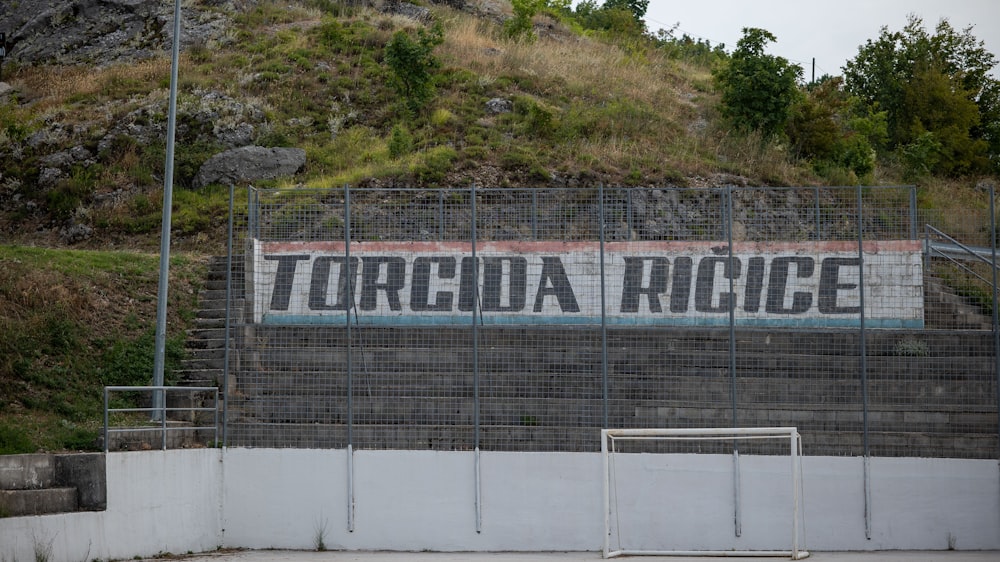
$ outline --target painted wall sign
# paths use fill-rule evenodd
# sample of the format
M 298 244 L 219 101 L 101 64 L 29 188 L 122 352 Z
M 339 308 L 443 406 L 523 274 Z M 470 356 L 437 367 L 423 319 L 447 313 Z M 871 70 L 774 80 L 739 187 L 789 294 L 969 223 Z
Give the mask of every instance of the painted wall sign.
M 477 244 L 475 262 L 469 243 L 387 242 L 351 243 L 349 266 L 343 242 L 254 242 L 247 287 L 255 322 L 281 324 L 332 324 L 345 322 L 348 307 L 357 313 L 357 323 L 397 325 L 470 324 L 476 295 L 483 324 L 600 324 L 602 306 L 600 245 L 592 242 L 490 242 Z M 605 244 L 604 308 L 609 325 L 727 325 L 732 311 L 739 325 L 852 327 L 860 323 L 859 259 L 855 242 L 735 243 L 731 267 L 727 245 L 708 242 L 627 242 Z M 920 241 L 883 241 L 864 244 L 865 324 L 871 327 L 923 327 L 923 285 Z M 350 301 L 346 280 L 352 280 Z

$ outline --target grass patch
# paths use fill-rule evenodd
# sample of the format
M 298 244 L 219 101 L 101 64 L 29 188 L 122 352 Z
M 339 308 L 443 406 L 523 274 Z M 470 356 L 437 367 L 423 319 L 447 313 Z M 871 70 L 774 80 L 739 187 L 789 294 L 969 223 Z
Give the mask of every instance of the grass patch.
M 131 252 L 104 252 L 50 249 L 18 246 L 0 246 L 0 335 L 0 451 L 25 452 L 40 450 L 85 450 L 94 448 L 101 419 L 101 388 L 106 384 L 147 384 L 152 376 L 153 341 L 159 257 Z M 193 317 L 197 285 L 203 276 L 204 263 L 186 256 L 175 256 L 171 261 L 171 294 L 168 306 L 168 371 L 178 365 L 182 355 L 185 323 Z

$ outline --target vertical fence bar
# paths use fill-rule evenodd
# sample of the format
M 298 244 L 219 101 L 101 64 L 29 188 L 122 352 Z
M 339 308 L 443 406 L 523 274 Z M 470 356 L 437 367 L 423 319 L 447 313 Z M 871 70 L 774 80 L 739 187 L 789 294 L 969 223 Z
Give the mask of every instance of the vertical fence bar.
M 635 188 L 626 188 L 626 224 L 627 232 L 626 241 L 633 241 L 633 230 L 632 223 L 633 219 L 632 215 L 633 211 L 632 200 L 632 195 Z
M 226 294 L 224 336 L 223 388 L 222 441 L 224 447 L 227 442 L 228 416 L 228 385 L 230 374 L 230 348 L 231 328 L 232 276 L 233 235 L 235 217 L 234 212 L 234 204 L 235 188 L 231 182 L 229 192 L 229 220 L 227 236 Z M 218 412 L 218 402 L 216 402 L 216 412 Z
M 792 429 L 790 433 L 790 456 L 792 460 L 791 465 L 792 477 L 793 519 L 792 526 L 793 530 L 792 545 L 792 560 L 799 560 L 799 535 L 800 503 L 802 499 L 799 495 L 800 490 L 799 483 L 799 468 L 801 460 L 798 455 L 799 442 L 799 435 L 796 429 Z
M 864 241 L 863 206 L 862 187 L 857 185 L 857 215 L 859 271 L 859 342 L 859 365 L 861 382 L 862 404 L 862 417 L 864 472 L 864 511 L 866 539 L 871 540 L 871 501 L 869 424 L 868 413 L 869 403 L 868 390 L 865 309 Z
M 910 186 L 909 191 L 909 205 L 910 227 L 910 240 L 917 240 L 919 236 L 918 223 L 917 198 L 916 186 Z
M 350 186 L 345 183 L 344 190 L 344 229 L 345 251 L 345 270 L 348 277 L 345 287 L 347 303 L 346 308 L 345 338 L 346 344 L 345 356 L 346 382 L 346 429 L 347 455 L 348 531 L 353 532 L 355 527 L 354 514 L 353 433 L 353 383 L 352 350 L 351 310 L 354 302 L 353 287 L 354 280 L 350 254 L 351 232 L 351 223 Z
M 735 275 L 734 258 L 732 186 L 728 185 L 722 193 L 725 199 L 724 206 L 724 223 L 726 231 L 728 250 L 728 260 L 727 264 L 729 283 L 729 342 L 730 397 L 732 412 L 732 428 L 738 427 L 737 397 L 737 385 L 735 320 L 736 302 L 734 282 Z M 741 536 L 742 517 L 741 510 L 741 476 L 738 440 L 733 439 L 733 459 L 734 531 L 736 538 Z
M 992 322 L 994 353 L 994 366 L 996 378 L 997 417 L 998 459 L 998 467 L 1000 467 L 1000 322 L 998 322 L 998 287 L 997 258 L 997 239 L 995 207 L 995 189 L 991 184 L 989 192 L 990 229 L 991 251 L 992 288 Z
M 820 194 L 819 187 L 814 187 L 814 201 L 815 225 L 815 234 L 814 239 L 819 242 L 822 238 L 821 223 L 822 225 L 820 206 Z
M 103 394 L 103 403 L 104 407 L 103 414 L 104 427 L 103 436 L 104 451 L 106 454 L 109 450 L 109 390 L 105 386 Z
M 531 224 L 532 240 L 538 240 L 538 221 L 537 192 L 536 190 L 531 190 Z
M 471 223 L 471 250 L 473 267 L 472 340 L 473 385 L 474 405 L 474 459 L 475 481 L 475 528 L 477 533 L 481 533 L 482 523 L 482 509 L 480 459 L 480 380 L 478 352 L 478 327 L 477 316 L 479 312 L 479 267 L 477 259 L 477 224 L 476 187 L 474 181 L 470 187 Z
M 602 401 L 602 428 L 608 429 L 609 425 L 609 393 L 607 331 L 606 304 L 605 233 L 605 212 L 604 208 L 605 202 L 603 184 L 599 184 L 599 201 L 598 205 L 599 219 L 600 264 L 601 336 Z
M 610 511 L 611 507 L 610 498 L 610 471 L 607 440 L 608 440 L 607 429 L 601 429 L 601 447 L 602 469 L 603 478 L 602 482 L 603 496 L 602 500 L 604 520 L 603 557 L 607 559 L 610 549 Z
M 438 195 L 438 224 L 439 240 L 444 240 L 445 234 L 444 205 L 444 194 L 443 190 L 439 190 Z

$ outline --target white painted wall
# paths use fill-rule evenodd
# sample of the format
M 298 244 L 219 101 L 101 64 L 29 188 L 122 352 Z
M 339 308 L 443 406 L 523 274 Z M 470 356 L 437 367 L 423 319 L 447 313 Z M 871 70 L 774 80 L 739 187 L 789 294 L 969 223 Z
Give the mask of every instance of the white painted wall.
M 346 451 L 279 451 L 256 449 L 228 450 L 225 464 L 224 543 L 228 547 L 314 549 L 318 529 L 325 528 L 324 543 L 328 548 L 408 550 L 600 550 L 603 531 L 600 456 L 593 453 L 482 453 L 482 532 L 475 532 L 475 468 L 473 452 L 407 451 L 355 451 L 355 490 L 354 532 L 348 531 Z M 804 457 L 805 546 L 818 550 L 946 549 L 950 533 L 959 549 L 1000 549 L 1000 476 L 997 461 L 941 459 L 871 459 L 872 538 L 865 536 L 863 462 L 859 458 Z M 734 537 L 732 459 L 729 455 L 635 455 L 617 460 L 619 502 L 632 502 L 620 519 L 633 548 L 788 549 L 791 542 L 791 502 L 790 465 L 786 457 L 742 457 L 742 536 Z
M 51 562 L 213 550 L 218 547 L 313 549 L 320 534 L 328 549 L 441 550 L 600 550 L 603 530 L 600 456 L 595 453 L 481 453 L 482 528 L 476 533 L 475 468 L 473 452 L 407 451 L 356 451 L 354 457 L 354 532 L 348 531 L 347 453 L 342 450 L 232 449 L 113 453 L 108 455 L 108 510 L 101 512 L 0 519 L 0 560 L 34 559 L 34 544 L 52 544 Z M 804 457 L 805 547 L 816 550 L 946 549 L 950 539 L 958 549 L 1000 549 L 1000 476 L 997 461 L 941 459 L 871 459 L 872 539 L 865 538 L 862 460 L 856 458 Z M 619 506 L 630 506 L 622 514 L 625 547 L 787 549 L 791 540 L 789 462 L 786 458 L 742 456 L 742 537 L 733 533 L 732 458 L 727 455 L 620 455 L 617 459 Z
M 50 548 L 48 559 L 53 562 L 68 561 L 77 562 L 94 559 L 127 559 L 136 556 L 148 556 L 163 552 L 179 553 L 210 550 L 220 545 L 221 475 L 221 449 L 202 449 L 116 453 L 107 455 L 107 511 L 100 511 L 0 519 L 0 560 L 35 560 L 35 547 Z

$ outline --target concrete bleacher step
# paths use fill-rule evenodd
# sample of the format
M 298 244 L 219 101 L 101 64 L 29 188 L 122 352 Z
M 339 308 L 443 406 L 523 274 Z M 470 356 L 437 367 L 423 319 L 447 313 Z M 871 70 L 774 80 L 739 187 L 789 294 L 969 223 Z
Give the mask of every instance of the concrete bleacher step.
M 20 490 L 0 490 L 0 514 L 8 517 L 73 512 L 78 510 L 77 497 L 77 489 L 73 487 L 57 487 L 51 488 Z
M 77 453 L 73 454 L 46 454 L 0 455 L 0 517 L 11 517 L 71 512 L 83 510 L 103 510 L 106 505 L 105 463 L 103 455 L 92 453 Z

